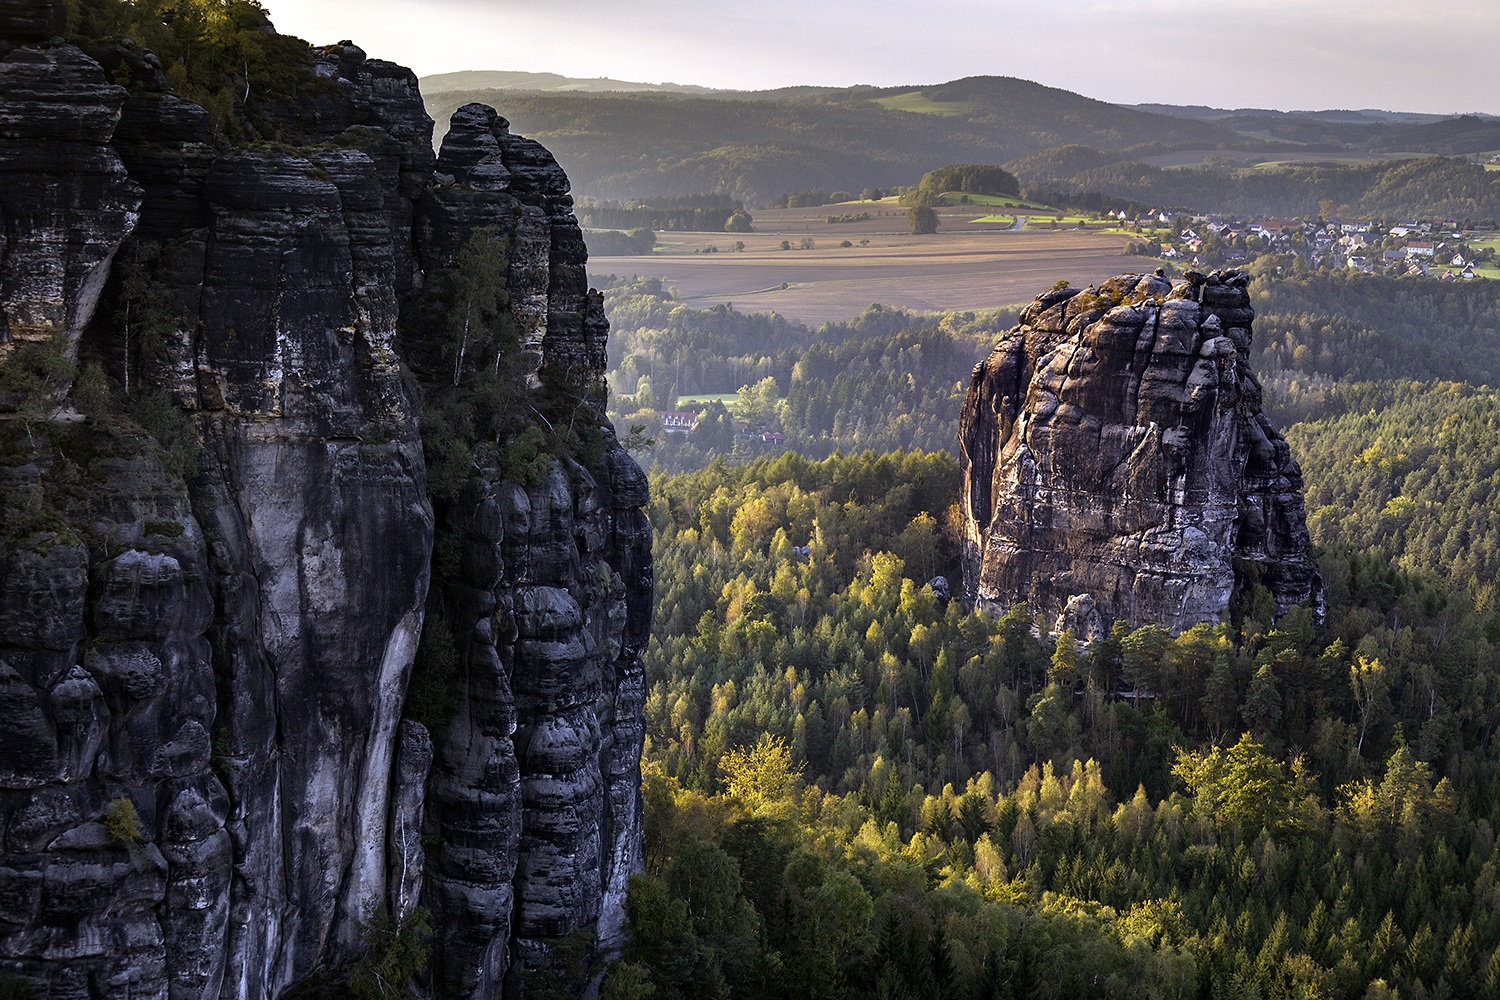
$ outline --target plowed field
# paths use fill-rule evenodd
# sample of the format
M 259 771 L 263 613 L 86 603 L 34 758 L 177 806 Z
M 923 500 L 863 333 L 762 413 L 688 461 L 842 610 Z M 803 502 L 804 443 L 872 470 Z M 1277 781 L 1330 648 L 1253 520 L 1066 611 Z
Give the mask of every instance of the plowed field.
M 773 311 L 811 325 L 851 318 L 872 303 L 923 311 L 978 310 L 1028 301 L 1061 279 L 1080 287 L 1149 263 L 1123 254 L 1127 238 L 1102 232 L 1013 230 L 1003 224 L 969 221 L 1007 211 L 990 206 L 941 209 L 938 234 L 910 236 L 904 211 L 895 205 L 867 204 L 755 212 L 754 234 L 658 232 L 658 248 L 651 256 L 593 258 L 590 272 L 663 277 L 682 300 L 701 308 L 725 301 L 741 311 Z M 825 216 L 869 211 L 875 217 L 860 222 L 828 224 Z M 737 241 L 744 243 L 744 251 L 731 250 Z M 792 249 L 779 249 L 784 240 Z

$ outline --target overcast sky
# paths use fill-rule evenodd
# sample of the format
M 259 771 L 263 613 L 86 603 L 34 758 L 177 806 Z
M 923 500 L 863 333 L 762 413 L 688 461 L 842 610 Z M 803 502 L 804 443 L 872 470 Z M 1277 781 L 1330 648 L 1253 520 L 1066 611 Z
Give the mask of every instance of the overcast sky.
M 787 85 L 930 84 L 971 75 L 1012 75 L 1118 103 L 1162 103 L 1293 109 L 1367 108 L 1444 113 L 1458 111 L 1500 112 L 1500 2 L 1491 0 L 1436 4 L 1423 0 L 1062 0 L 953 0 L 940 4 L 865 0 L 501 0 L 263 0 L 278 28 L 319 45 L 350 37 L 371 55 L 407 64 L 420 75 L 460 70 L 517 70 L 657 83 L 667 81 L 733 89 L 765 89 Z

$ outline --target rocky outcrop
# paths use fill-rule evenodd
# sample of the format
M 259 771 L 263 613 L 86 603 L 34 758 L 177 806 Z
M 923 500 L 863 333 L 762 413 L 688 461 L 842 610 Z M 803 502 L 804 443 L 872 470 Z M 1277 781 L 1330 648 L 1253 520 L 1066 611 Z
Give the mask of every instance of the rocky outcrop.
M 12 724 L 0 739 L 0 974 L 30 979 L 41 996 L 268 999 L 308 982 L 337 982 L 382 934 L 428 909 L 436 997 L 514 996 L 522 969 L 545 963 L 549 941 L 581 925 L 618 944 L 625 878 L 640 862 L 641 664 L 652 586 L 644 477 L 605 429 L 588 467 L 564 456 L 529 490 L 507 480 L 501 446 L 478 449 L 470 485 L 444 516 L 463 521 L 458 577 L 433 596 L 434 526 L 419 419 L 420 391 L 402 354 L 401 309 L 478 228 L 491 227 L 508 249 L 508 305 L 530 353 L 533 390 L 592 400 L 605 363 L 602 301 L 585 287 L 584 252 L 562 172 L 542 147 L 510 134 L 493 110 L 470 108 L 442 168 L 458 172 L 465 135 L 484 147 L 462 177 L 434 172 L 430 127 L 411 73 L 343 43 L 310 53 L 314 87 L 266 114 L 282 141 L 236 149 L 215 136 L 208 112 L 169 93 L 155 57 L 127 45 L 70 46 L 34 35 L 57 22 L 49 4 L 0 4 L 0 24 L 17 32 L 0 48 L 1 298 L 5 346 L 66 330 L 72 352 L 101 361 L 160 440 L 119 417 L 84 422 L 62 405 L 41 434 L 26 420 L 2 420 L 4 529 L 0 536 L 0 702 Z M 431 606 L 455 597 L 455 709 L 430 730 L 407 713 L 408 681 Z M 119 253 L 140 269 L 159 321 L 148 350 L 124 305 Z
M 625 880 L 640 864 L 639 777 L 643 691 L 641 661 L 649 619 L 650 529 L 640 509 L 648 497 L 637 465 L 610 437 L 598 469 L 565 461 L 529 490 L 506 480 L 500 449 L 480 449 L 478 472 L 447 516 L 465 541 L 452 623 L 467 694 L 435 742 L 430 819 L 437 833 L 428 894 L 440 926 L 435 970 L 446 996 L 498 996 L 512 964 L 543 962 L 549 941 L 578 926 L 593 926 L 605 948 L 619 945 Z M 602 300 L 584 285 L 582 245 L 565 176 L 545 148 L 508 132 L 508 124 L 489 107 L 469 104 L 455 114 L 438 160 L 435 183 L 417 210 L 420 258 L 451 266 L 475 231 L 489 231 L 505 250 L 510 313 L 520 333 L 521 376 L 534 385 L 561 380 L 588 400 L 605 362 Z
M 602 468 L 592 472 L 573 462 L 557 466 L 545 480 L 528 490 L 508 481 L 489 461 L 470 482 L 459 507 L 467 513 L 457 628 L 464 695 L 436 741 L 429 808 L 437 846 L 430 860 L 428 891 L 440 930 L 435 971 L 445 996 L 498 996 L 511 963 L 544 964 L 548 942 L 579 926 L 592 926 L 606 949 L 620 946 L 626 878 L 640 867 L 639 763 L 644 693 L 641 659 L 650 620 L 635 595 L 650 592 L 650 529 L 641 510 L 647 487 L 639 469 L 617 445 Z
M 555 381 L 578 386 L 605 369 L 606 324 L 601 296 L 588 290 L 584 270 L 586 255 L 566 176 L 548 151 L 534 141 L 509 134 L 509 123 L 486 105 L 469 104 L 456 111 L 445 136 L 436 174 L 438 183 L 428 192 L 421 205 L 418 246 L 425 260 L 451 267 L 468 237 L 476 228 L 493 227 L 508 239 L 511 311 L 520 330 L 527 377 L 539 385 L 544 358 Z M 603 409 L 602 385 L 586 385 L 586 399 Z
M 1181 630 L 1201 622 L 1216 622 L 1248 586 L 1268 588 L 1279 612 L 1309 601 L 1321 612 L 1322 590 L 1305 523 L 1300 469 L 1261 407 L 1261 387 L 1246 364 L 1254 316 L 1243 271 L 1192 273 L 1175 284 L 1159 276 L 1124 275 L 1085 290 L 1056 288 L 1025 308 L 1019 323 L 974 371 L 961 419 L 962 462 L 965 470 L 965 583 L 969 601 L 999 609 L 1024 600 L 1059 630 L 1071 627 L 1085 639 L 1117 620 Z

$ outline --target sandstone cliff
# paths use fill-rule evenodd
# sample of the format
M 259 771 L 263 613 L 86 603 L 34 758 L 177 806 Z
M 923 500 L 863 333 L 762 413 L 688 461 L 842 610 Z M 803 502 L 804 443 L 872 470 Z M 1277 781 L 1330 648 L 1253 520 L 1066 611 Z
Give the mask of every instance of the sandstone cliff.
M 314 89 L 269 111 L 285 129 L 282 141 L 232 144 L 215 136 L 207 110 L 170 94 L 156 57 L 126 43 L 64 44 L 59 4 L 5 0 L 0 14 L 0 317 L 5 365 L 18 370 L 27 343 L 98 364 L 114 385 L 117 404 L 82 420 L 65 383 L 11 381 L 4 404 L 0 568 L 0 976 L 22 977 L 44 997 L 262 998 L 346 975 L 425 909 L 434 997 L 512 997 L 523 969 L 545 966 L 549 941 L 580 927 L 618 944 L 625 877 L 639 865 L 640 656 L 649 620 L 651 573 L 644 476 L 594 414 L 607 326 L 583 275 L 585 252 L 560 168 L 487 108 L 463 108 L 437 163 L 414 75 L 345 43 L 309 53 Z M 447 271 L 476 229 L 504 250 L 502 321 L 519 332 L 524 407 L 543 415 L 563 397 L 586 422 L 590 449 L 541 456 L 544 474 L 513 482 L 501 441 L 476 444 L 456 496 L 432 502 L 422 398 L 441 382 L 403 355 L 425 348 L 403 329 L 402 308 Z M 437 615 L 449 636 L 441 717 L 417 721 L 406 697 L 425 624 Z M 127 382 L 138 423 L 116 412 Z M 158 314 L 148 341 L 140 318 L 146 301 Z M 122 286 L 126 258 L 147 291 Z M 459 547 L 435 558 L 435 534 Z
M 969 600 L 999 609 L 1024 600 L 1050 624 L 1076 628 L 1081 639 L 1121 619 L 1133 627 L 1152 622 L 1176 631 L 1218 619 L 1252 584 L 1267 588 L 1280 611 L 1308 601 L 1321 611 L 1321 584 L 1305 524 L 1300 470 L 1261 407 L 1261 388 L 1246 363 L 1254 316 L 1243 271 L 1205 275 L 1194 272 L 1175 284 L 1157 276 L 1120 275 L 1093 289 L 1057 289 L 1038 297 L 973 375 L 961 419 L 962 462 L 965 469 L 965 583 Z

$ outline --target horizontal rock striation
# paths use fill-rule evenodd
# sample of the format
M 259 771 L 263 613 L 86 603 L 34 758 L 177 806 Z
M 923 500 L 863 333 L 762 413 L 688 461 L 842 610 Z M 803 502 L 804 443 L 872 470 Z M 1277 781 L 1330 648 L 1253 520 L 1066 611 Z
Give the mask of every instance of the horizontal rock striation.
M 72 45 L 12 47 L 0 60 L 0 334 L 7 345 L 66 332 L 74 345 L 102 290 L 114 251 L 134 226 L 143 195 L 109 143 L 127 95 L 125 89 L 106 80 L 93 60 Z
M 1308 601 L 1321 611 L 1322 589 L 1305 524 L 1301 473 L 1285 442 L 1261 409 L 1262 389 L 1244 360 L 1251 342 L 1253 316 L 1244 271 L 1225 271 L 1206 276 L 1193 272 L 1175 284 L 1159 276 L 1124 275 L 1084 290 L 1060 288 L 1038 297 L 973 374 L 961 418 L 962 461 L 965 471 L 965 582 L 969 601 L 999 609 L 1024 600 L 1059 628 L 1075 627 L 1084 639 L 1118 619 L 1136 627 L 1150 622 L 1178 631 L 1202 622 L 1216 622 L 1248 586 L 1268 588 L 1279 612 Z
M 478 450 L 469 485 L 445 516 L 462 521 L 459 578 L 432 594 L 435 524 L 421 434 L 421 391 L 403 352 L 401 309 L 478 228 L 491 227 L 509 250 L 506 289 L 535 390 L 595 401 L 604 365 L 603 301 L 584 284 L 585 253 L 562 172 L 542 147 L 514 135 L 490 108 L 464 108 L 438 165 L 414 75 L 345 43 L 312 52 L 301 97 L 265 111 L 283 141 L 235 147 L 216 137 L 206 110 L 169 93 L 156 57 L 130 45 L 59 43 L 61 4 L 0 3 L 0 314 L 3 351 L 64 331 L 71 356 L 100 362 L 157 438 L 121 418 L 79 421 L 61 399 L 44 416 L 2 420 L 0 594 L 0 788 L 0 971 L 51 997 L 270 998 L 311 982 L 338 982 L 386 928 L 430 914 L 435 997 L 515 996 L 523 968 L 546 963 L 549 941 L 583 925 L 618 945 L 626 875 L 640 866 L 641 663 L 652 591 L 644 477 L 610 434 L 589 467 L 564 457 L 531 489 L 507 481 L 498 446 Z M 455 598 L 455 710 L 430 731 L 407 712 L 408 682 L 432 604 Z

